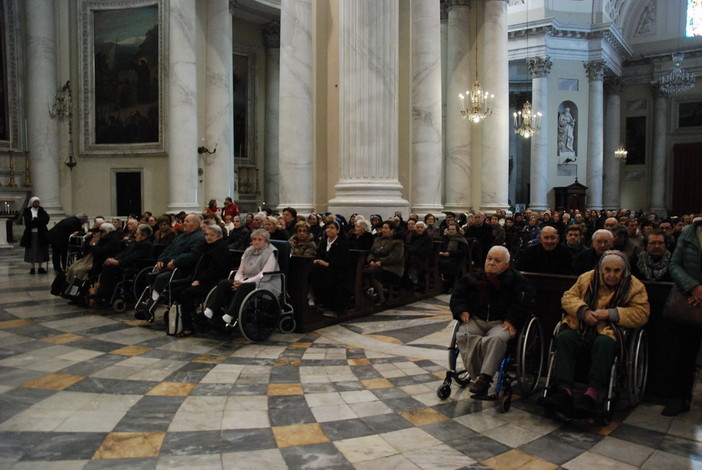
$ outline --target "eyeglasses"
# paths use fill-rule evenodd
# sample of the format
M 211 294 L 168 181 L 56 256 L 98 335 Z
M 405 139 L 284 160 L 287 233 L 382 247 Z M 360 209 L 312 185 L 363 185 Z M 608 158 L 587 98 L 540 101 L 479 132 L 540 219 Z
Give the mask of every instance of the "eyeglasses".
M 307 229 L 298 229 L 295 231 L 300 232 L 307 232 Z

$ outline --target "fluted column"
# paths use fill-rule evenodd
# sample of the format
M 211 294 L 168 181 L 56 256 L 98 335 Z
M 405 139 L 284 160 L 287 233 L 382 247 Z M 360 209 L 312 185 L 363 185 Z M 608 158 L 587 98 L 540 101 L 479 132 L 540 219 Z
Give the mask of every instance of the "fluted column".
M 365 214 L 376 210 L 382 215 L 409 208 L 409 203 L 402 198 L 402 187 L 398 178 L 398 53 L 399 3 L 395 0 L 340 0 L 340 160 L 339 164 L 340 178 L 335 187 L 336 197 L 329 202 L 330 212 L 347 213 L 354 209 Z
M 666 198 L 666 175 L 667 145 L 666 139 L 667 135 L 667 108 L 668 100 L 667 95 L 663 93 L 656 87 L 654 87 L 654 113 L 653 136 L 653 146 L 651 172 L 651 210 L 661 216 L 667 215 Z
M 446 0 L 440 0 L 440 18 L 441 50 L 441 84 L 442 106 L 442 167 L 445 172 L 445 167 L 447 143 L 447 102 L 450 98 L 448 96 L 448 84 L 446 71 L 448 55 L 448 12 Z M 445 173 L 442 172 L 442 193 L 441 198 L 442 204 L 446 199 L 445 193 L 446 183 Z
M 263 26 L 263 41 L 266 48 L 266 69 L 264 133 L 264 177 L 263 181 L 265 206 L 277 207 L 279 203 L 279 164 L 279 125 L 280 73 L 280 24 L 276 21 Z
M 211 149 L 216 144 L 217 152 L 211 155 L 204 153 L 205 184 L 205 199 L 223 201 L 224 197 L 231 196 L 236 200 L 238 195 L 234 193 L 234 171 L 233 112 L 232 107 L 233 87 L 232 70 L 233 62 L 232 39 L 232 20 L 229 10 L 228 0 L 209 0 L 206 4 L 207 9 L 206 52 L 206 99 L 205 122 L 205 145 Z
M 604 86 L 606 92 L 605 97 L 605 117 L 604 152 L 603 203 L 605 209 L 617 209 L 621 207 L 620 196 L 620 168 L 622 164 L 621 160 L 615 157 L 615 152 L 619 145 L 623 144 L 623 140 L 621 134 L 621 96 L 623 85 L 622 79 L 619 76 L 605 81 Z
M 201 210 L 198 198 L 198 165 L 197 108 L 196 101 L 197 79 L 197 67 L 195 50 L 196 12 L 196 3 L 189 0 L 170 0 L 169 23 L 169 60 L 165 83 L 168 83 L 169 123 L 168 142 L 169 164 L 169 201 L 168 210 L 172 212 Z
M 442 176 L 442 121 L 441 72 L 440 11 L 438 1 L 412 0 L 412 106 L 412 153 L 411 204 L 412 212 L 421 214 L 441 212 Z
M 279 173 L 285 177 L 280 178 L 279 208 L 291 206 L 302 212 L 311 212 L 313 205 L 313 110 L 312 103 L 313 75 L 312 71 L 313 55 L 312 32 L 312 9 L 311 0 L 281 0 L 280 92 L 279 107 Z
M 54 1 L 50 0 L 26 0 L 27 35 L 26 66 L 28 71 L 27 78 L 27 129 L 31 171 L 34 187 L 32 194 L 40 198 L 43 206 L 51 216 L 60 216 L 63 212 L 60 200 L 59 184 L 60 180 L 59 174 L 60 162 L 59 150 L 58 122 L 50 117 L 48 110 L 49 105 L 53 103 L 57 89 L 61 86 L 57 77 Z
M 530 137 L 531 141 L 530 188 L 530 210 L 543 211 L 548 208 L 548 147 L 549 125 L 550 119 L 542 119 L 540 132 Z M 551 59 L 547 56 L 527 59 L 527 65 L 532 78 L 532 109 L 536 112 L 544 112 L 548 104 L 548 77 L 552 64 Z
M 444 206 L 447 211 L 464 212 L 470 209 L 472 204 L 470 179 L 471 175 L 471 124 L 460 117 L 460 102 L 458 97 L 459 93 L 465 93 L 470 87 L 470 72 L 469 68 L 470 54 L 470 27 L 469 16 L 471 12 L 468 6 L 468 0 L 447 0 L 448 18 L 448 27 L 446 73 L 447 88 L 446 107 L 445 190 Z
M 602 210 L 603 168 L 603 108 L 604 104 L 603 97 L 603 81 L 606 63 L 603 59 L 582 64 L 586 70 L 589 82 L 588 117 L 588 129 L 587 152 L 588 158 L 586 183 L 588 187 L 587 208 L 598 210 Z
M 484 40 L 482 57 L 484 62 L 483 86 L 495 95 L 492 105 L 493 114 L 482 123 L 482 158 L 481 209 L 488 211 L 508 208 L 509 148 L 509 135 L 510 129 L 509 106 L 508 47 L 507 24 L 507 0 L 486 0 L 485 5 L 483 36 Z

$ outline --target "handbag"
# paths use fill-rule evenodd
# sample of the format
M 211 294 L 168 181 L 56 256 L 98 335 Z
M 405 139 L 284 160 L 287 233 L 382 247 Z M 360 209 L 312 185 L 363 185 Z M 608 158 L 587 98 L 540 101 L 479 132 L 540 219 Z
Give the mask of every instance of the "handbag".
M 180 303 L 174 302 L 166 313 L 164 319 L 166 326 L 166 331 L 168 335 L 175 336 L 180 335 L 183 329 L 181 307 Z
M 693 306 L 688 303 L 689 296 L 682 291 L 679 287 L 674 286 L 671 290 L 663 311 L 663 317 L 676 323 L 693 327 L 702 328 L 702 307 L 697 307 Z

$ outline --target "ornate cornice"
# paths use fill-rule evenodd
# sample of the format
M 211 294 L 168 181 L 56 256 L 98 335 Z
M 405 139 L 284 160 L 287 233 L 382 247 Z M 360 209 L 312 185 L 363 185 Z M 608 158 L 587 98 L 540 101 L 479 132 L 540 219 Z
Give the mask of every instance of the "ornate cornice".
M 548 76 L 551 70 L 552 62 L 549 56 L 541 57 L 535 57 L 526 59 L 528 69 L 533 78 L 542 78 Z
M 276 21 L 271 22 L 262 26 L 263 43 L 266 48 L 280 48 L 280 23 Z
M 589 81 L 601 81 L 604 79 L 604 75 L 606 66 L 606 60 L 596 60 L 589 62 L 584 62 L 583 65 L 586 71 L 587 76 Z

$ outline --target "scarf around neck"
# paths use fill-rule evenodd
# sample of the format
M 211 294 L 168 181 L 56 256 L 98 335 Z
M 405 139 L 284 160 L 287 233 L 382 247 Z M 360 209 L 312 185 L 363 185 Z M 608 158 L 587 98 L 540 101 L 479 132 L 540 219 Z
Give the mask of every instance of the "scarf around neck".
M 646 280 L 657 281 L 661 279 L 667 271 L 671 255 L 669 251 L 666 251 L 662 258 L 655 262 L 647 252 L 643 251 L 638 256 L 637 267 L 639 271 Z

